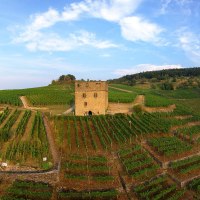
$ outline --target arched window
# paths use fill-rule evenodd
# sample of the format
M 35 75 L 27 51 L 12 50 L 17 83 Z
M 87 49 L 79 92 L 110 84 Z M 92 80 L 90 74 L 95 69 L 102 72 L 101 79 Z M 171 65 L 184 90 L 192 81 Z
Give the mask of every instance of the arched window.
M 87 102 L 84 102 L 84 106 L 87 107 Z

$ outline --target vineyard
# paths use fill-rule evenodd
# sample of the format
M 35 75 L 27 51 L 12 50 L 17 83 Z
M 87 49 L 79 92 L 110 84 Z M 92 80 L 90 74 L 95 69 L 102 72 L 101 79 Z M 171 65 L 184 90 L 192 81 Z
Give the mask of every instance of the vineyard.
M 76 154 L 72 154 L 67 157 L 65 156 L 64 160 L 62 162 L 60 177 L 61 182 L 63 182 L 65 186 L 65 188 L 70 189 L 70 186 L 77 189 L 81 187 L 81 188 L 86 190 L 90 189 L 99 189 L 97 188 L 106 189 L 115 188 L 119 185 L 116 179 L 116 175 L 113 170 L 113 168 L 110 164 L 108 159 L 104 156 L 100 155 L 89 156 L 85 155 L 84 157 L 80 155 Z
M 26 199 L 32 200 L 36 200 L 34 199 L 41 200 L 50 200 L 52 196 L 53 190 L 53 189 L 51 185 L 40 182 L 26 181 L 16 180 L 6 191 L 4 195 L 0 198 L 3 200 L 28 200 Z
M 198 173 L 200 169 L 200 156 L 195 156 L 182 160 L 176 162 L 172 162 L 170 165 L 170 168 L 172 172 L 173 173 L 178 177 L 181 179 L 182 178 L 186 177 L 190 177 L 194 176 L 200 173 Z
M 200 194 L 200 178 L 196 178 L 198 179 L 193 179 L 192 181 L 188 183 L 187 187 L 189 188 L 187 189 L 190 189 L 196 192 L 197 193 L 196 197 L 198 197 Z
M 0 93 L 0 104 L 5 104 L 17 106 L 22 106 L 22 103 L 19 97 L 22 96 L 26 96 L 29 101 L 31 105 L 38 106 L 51 105 L 55 105 L 70 104 L 73 100 L 73 95 L 74 91 L 73 86 L 69 85 L 64 86 L 60 85 L 56 86 L 49 86 L 37 88 L 24 89 L 18 90 L 1 90 Z
M 149 94 L 145 95 L 146 98 L 145 105 L 149 107 L 166 107 L 174 103 L 170 100 L 168 99 L 167 99 L 164 97 L 158 95 Z
M 192 106 L 186 105 L 187 99 L 200 98 L 195 90 L 179 91 L 161 91 L 118 84 L 110 85 L 130 92 L 109 88 L 109 102 L 132 103 L 138 94 L 145 95 L 145 105 L 151 107 L 166 107 L 176 103 L 176 107 L 173 112 L 149 113 L 144 111 L 126 114 L 90 116 L 56 115 L 43 111 L 23 109 L 19 96 L 26 96 L 28 103 L 33 106 L 70 105 L 73 100 L 74 88 L 70 85 L 57 85 L 30 89 L 6 91 L 0 91 L 0 147 L 0 199 L 7 200 L 15 199 L 62 200 L 88 199 L 101 200 L 127 200 L 131 199 L 140 200 L 152 200 L 160 199 L 177 200 L 198 199 L 200 183 L 200 156 L 199 152 L 200 132 L 200 115 L 194 111 Z M 187 93 L 191 91 L 191 98 Z M 57 162 L 53 159 L 57 155 Z M 165 97 L 169 95 L 170 99 Z
M 197 126 L 186 127 L 177 129 L 178 134 L 186 138 L 187 139 L 188 139 L 192 142 L 196 143 L 200 143 L 200 125 L 195 125 Z
M 182 111 L 182 107 L 178 107 L 174 113 L 141 113 L 129 115 L 120 114 L 112 115 L 85 117 L 63 116 L 52 116 L 50 119 L 55 135 L 55 140 L 62 154 L 62 161 L 60 177 L 61 184 L 64 188 L 59 197 L 61 199 L 84 196 L 87 200 L 93 196 L 87 196 L 95 190 L 105 189 L 103 191 L 108 189 L 112 191 L 117 188 L 118 199 L 120 199 L 119 193 L 120 181 L 134 188 L 146 186 L 147 182 L 157 187 L 151 187 L 149 186 L 141 191 L 134 189 L 129 193 L 139 199 L 166 199 L 180 199 L 189 198 L 190 194 L 185 188 L 181 189 L 177 183 L 172 180 L 176 179 L 181 182 L 186 180 L 190 177 L 196 177 L 200 169 L 198 161 L 200 159 L 194 154 L 198 153 L 198 145 L 193 145 L 188 141 L 180 137 L 178 131 L 176 135 L 170 132 L 173 126 L 179 127 L 186 126 L 187 123 L 198 122 L 199 116 L 192 116 L 180 118 L 176 116 L 189 114 Z M 162 157 L 167 158 L 169 164 L 163 169 L 161 164 L 163 161 Z M 113 163 L 121 172 L 119 177 L 113 167 Z M 90 162 L 94 155 L 97 159 L 94 166 L 94 161 Z M 159 184 L 156 186 L 157 181 L 156 177 L 161 177 L 162 181 L 158 179 Z M 151 152 L 147 147 L 148 145 L 152 150 Z M 97 160 L 102 160 L 98 164 Z M 98 178 L 95 178 L 96 174 L 98 174 Z M 155 179 L 155 183 L 150 181 Z M 171 180 L 170 176 L 175 177 Z M 69 189 L 75 188 L 74 191 Z M 90 193 L 87 188 L 91 189 Z M 164 172 L 165 176 L 161 176 Z
M 150 145 L 151 146 L 157 151 L 161 154 L 167 156 L 175 155 L 176 154 L 180 154 L 180 153 L 188 151 L 192 149 L 192 146 L 188 144 L 187 143 L 182 141 L 176 137 L 160 137 L 158 138 L 154 138 L 148 141 Z
M 133 102 L 137 95 L 137 93 L 129 93 L 122 91 L 117 90 L 112 88 L 109 88 L 109 97 L 108 95 L 109 102 L 114 102 L 125 103 L 129 103 Z
M 40 113 L 36 112 L 32 112 L 29 110 L 14 110 L 6 108 L 0 116 L 0 141 L 1 145 L 0 150 L 0 156 L 3 161 L 7 161 L 12 164 L 19 163 L 23 165 L 26 164 L 30 165 L 30 160 L 32 161 L 32 165 L 36 167 L 45 168 L 50 164 L 41 162 L 43 157 L 48 157 L 51 162 L 51 156 L 49 151 L 49 147 L 47 138 L 42 117 Z
M 137 195 L 139 199 L 143 199 L 145 200 L 152 199 L 156 200 L 163 199 L 174 200 L 178 199 L 182 199 L 184 195 L 185 191 L 185 190 L 181 189 L 183 190 L 177 188 L 176 184 L 170 183 L 166 176 L 160 176 L 158 177 L 153 179 L 144 183 L 145 184 L 139 185 L 133 188 L 133 191 L 136 192 Z
M 153 176 L 157 173 L 157 170 L 159 167 L 148 154 L 148 153 L 143 150 L 140 145 L 135 145 L 133 148 L 129 149 L 124 149 L 119 151 L 119 157 L 122 163 L 124 168 L 130 177 L 137 179 L 144 180 Z
M 131 143 L 131 141 L 136 139 L 140 136 L 143 136 L 150 133 L 161 133 L 169 131 L 169 124 L 162 119 L 155 115 L 144 113 L 146 114 L 140 115 L 126 115 L 120 114 L 112 116 L 113 115 L 99 116 L 93 116 L 92 118 L 84 117 L 62 116 L 54 116 L 52 119 L 52 124 L 54 127 L 54 131 L 56 135 L 56 141 L 58 146 L 63 147 L 76 151 L 81 149 L 86 151 L 89 149 L 97 150 L 102 149 L 106 150 L 111 149 L 117 145 L 123 145 L 123 143 Z

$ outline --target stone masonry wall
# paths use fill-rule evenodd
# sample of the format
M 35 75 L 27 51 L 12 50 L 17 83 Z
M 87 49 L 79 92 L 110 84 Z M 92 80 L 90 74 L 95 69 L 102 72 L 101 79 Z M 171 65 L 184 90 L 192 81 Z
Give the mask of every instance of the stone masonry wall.
M 86 82 L 76 81 L 75 84 L 75 115 L 80 116 L 88 115 L 90 110 L 93 115 L 98 115 L 102 114 L 105 115 L 107 107 L 108 107 L 108 85 L 107 83 L 102 81 L 98 81 Z

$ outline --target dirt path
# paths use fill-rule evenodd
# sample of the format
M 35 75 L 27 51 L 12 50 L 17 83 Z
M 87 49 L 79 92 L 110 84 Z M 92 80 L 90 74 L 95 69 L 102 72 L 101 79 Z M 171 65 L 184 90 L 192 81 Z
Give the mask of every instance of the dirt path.
M 64 114 L 68 114 L 74 111 L 75 107 L 74 104 L 73 106 L 69 108 L 69 109 L 62 113 Z
M 27 100 L 26 96 L 21 96 L 20 99 L 22 102 L 24 108 L 26 109 L 35 110 L 33 109 L 38 110 L 45 110 L 49 108 L 44 107 L 33 107 L 29 106 L 28 100 Z
M 181 115 L 183 116 L 179 115 L 181 116 L 174 116 L 173 118 L 182 120 L 187 119 L 192 117 L 192 115 Z
M 28 109 L 29 107 L 27 100 L 25 96 L 21 96 L 20 98 L 24 107 L 24 108 Z
M 143 95 L 137 95 L 137 96 L 134 101 L 133 104 L 134 105 L 139 105 L 144 106 L 145 104 L 145 96 Z
M 153 112 L 173 112 L 176 107 L 176 105 L 174 104 L 172 105 L 171 105 L 167 107 L 148 107 L 144 106 L 143 109 L 144 111 L 152 113 Z
M 108 109 L 108 113 L 110 114 L 123 113 L 132 113 L 133 111 L 133 106 L 138 105 L 142 105 L 140 106 L 144 107 L 145 101 L 145 96 L 143 95 L 137 95 L 137 96 L 133 102 L 129 103 L 109 103 Z
M 134 93 L 132 91 L 118 88 L 117 87 L 109 86 L 109 88 L 110 88 L 121 91 L 129 93 Z
M 174 104 L 167 107 L 146 107 L 145 104 L 145 96 L 143 95 L 137 95 L 137 96 L 133 102 L 131 103 L 109 103 L 108 109 L 107 113 L 110 114 L 122 113 L 126 113 L 128 114 L 133 112 L 133 106 L 140 105 L 144 111 L 152 113 L 155 112 L 173 112 L 176 107 L 176 105 Z
M 172 131 L 176 130 L 180 128 L 189 127 L 193 126 L 200 125 L 200 121 L 195 121 L 197 122 L 190 122 L 186 124 L 172 127 L 171 130 Z
M 54 166 L 57 168 L 60 161 L 60 157 L 58 151 L 56 147 L 56 144 L 55 144 L 53 135 L 51 130 L 46 116 L 45 117 L 43 113 L 43 115 L 44 124 L 47 134 L 47 136 L 49 144 L 53 159 L 54 163 Z
M 133 109 L 133 106 L 140 105 L 141 105 L 142 109 L 147 112 L 153 113 L 154 112 L 173 112 L 176 107 L 176 105 L 174 104 L 167 107 L 146 107 L 145 104 L 145 96 L 143 95 L 137 95 L 137 96 L 133 102 L 131 103 L 109 103 L 108 110 L 108 114 L 125 113 L 132 113 Z M 122 89 L 110 86 L 109 87 L 117 90 L 126 92 L 131 93 L 133 92 L 131 91 Z

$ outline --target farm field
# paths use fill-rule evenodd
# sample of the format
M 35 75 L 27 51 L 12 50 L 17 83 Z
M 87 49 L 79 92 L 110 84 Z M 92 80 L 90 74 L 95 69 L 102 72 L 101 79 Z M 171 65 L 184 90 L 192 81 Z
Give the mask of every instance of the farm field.
M 68 104 L 72 103 L 74 90 L 73 85 L 67 84 L 69 85 L 44 86 L 46 87 L 33 88 L 17 90 L 0 90 L 0 104 L 4 104 L 18 106 L 22 106 L 22 103 L 19 97 L 22 96 L 26 96 L 30 104 L 31 105 L 38 106 L 59 105 Z
M 190 177 L 195 178 L 200 176 L 199 172 L 200 168 L 198 162 L 199 144 L 194 145 L 183 138 L 174 135 L 173 130 L 174 126 L 178 130 L 189 123 L 199 123 L 199 119 L 196 115 L 185 118 L 180 118 L 181 109 L 173 113 L 148 113 L 127 115 L 121 114 L 101 116 L 84 117 L 62 116 L 50 117 L 51 125 L 54 129 L 56 143 L 62 153 L 62 161 L 60 177 L 61 185 L 66 188 L 63 191 L 68 195 L 70 188 L 76 188 L 71 195 L 79 196 L 78 190 L 85 191 L 85 185 L 91 189 L 101 189 L 107 187 L 118 191 L 117 199 L 121 199 L 120 194 L 124 195 L 128 192 L 128 197 L 135 199 L 169 199 L 193 199 L 196 194 L 187 189 L 185 184 L 191 181 Z M 99 168 L 94 167 L 103 173 L 108 177 L 99 177 L 98 183 L 94 183 L 93 176 L 91 176 L 92 170 L 90 160 L 95 156 L 103 162 L 107 163 L 107 165 L 96 163 Z M 162 185 L 158 185 L 150 191 L 150 185 L 148 191 L 145 189 L 138 193 L 134 188 L 146 186 L 148 182 L 157 178 L 162 177 Z M 182 167 L 186 174 L 179 174 L 174 167 L 174 163 L 196 158 L 196 161 L 187 162 L 189 166 L 183 165 Z M 108 185 L 99 183 L 107 179 Z M 128 191 L 119 192 L 124 189 L 123 184 Z M 111 174 L 106 174 L 106 170 Z M 180 187 L 183 183 L 185 185 Z
M 29 167 L 31 166 L 34 169 L 41 169 L 50 167 L 51 163 L 51 155 L 49 152 L 49 145 L 47 139 L 46 132 L 43 121 L 41 113 L 28 110 L 15 109 L 5 108 L 0 115 L 0 145 L 1 143 L 0 152 L 1 162 L 7 162 L 11 170 L 17 166 L 18 170 L 26 166 Z M 43 163 L 42 158 L 47 157 L 49 162 Z
M 134 102 L 132 101 L 136 98 L 137 94 L 138 93 L 129 93 L 122 91 L 117 90 L 112 88 L 109 88 L 109 97 L 108 95 L 109 102 L 116 102 L 125 103 L 129 103 Z
M 155 90 L 147 88 L 140 88 L 137 86 L 130 86 L 119 84 L 111 84 L 109 90 L 109 102 L 124 103 L 130 103 L 134 101 L 137 95 L 145 95 L 145 105 L 149 107 L 166 107 L 175 103 L 187 106 L 187 103 L 193 102 L 191 104 L 194 111 L 199 113 L 199 107 L 194 105 L 197 105 L 200 98 L 198 89 L 193 89 L 166 91 Z M 19 96 L 26 96 L 29 106 L 42 107 L 46 107 L 50 109 L 50 110 L 54 110 L 59 109 L 60 106 L 66 106 L 60 110 L 64 111 L 73 103 L 74 99 L 74 89 L 73 84 L 67 84 L 65 85 L 53 85 L 44 87 L 16 90 L 0 90 L 0 104 L 8 105 L 13 106 L 23 106 Z M 130 91 L 130 92 L 123 91 L 117 90 L 120 89 Z M 181 101 L 185 99 L 188 101 Z
M 100 116 L 89 116 L 79 117 L 71 115 L 57 115 L 63 113 L 62 109 L 56 115 L 47 110 L 27 109 L 23 108 L 19 97 L 25 95 L 32 107 L 51 107 L 57 110 L 59 106 L 68 106 L 73 99 L 73 89 L 61 86 L 51 86 L 35 89 L 10 91 L 0 91 L 1 106 L 0 113 L 0 199 L 35 199 L 66 200 L 77 199 L 112 200 L 175 199 L 179 200 L 192 199 L 198 199 L 199 195 L 200 161 L 200 118 L 198 105 L 200 97 L 197 90 L 191 89 L 185 91 L 160 91 L 147 88 L 137 88 L 137 86 L 126 86 L 118 84 L 111 85 L 132 92 L 127 92 L 109 88 L 109 102 L 132 102 L 140 94 L 145 95 L 145 105 L 151 107 L 166 107 L 172 104 L 177 104 L 173 112 L 159 112 L 149 113 L 144 111 L 131 113 Z M 189 99 L 189 92 L 193 92 Z M 194 105 L 190 106 L 191 101 Z M 55 162 L 55 154 L 57 157 Z

